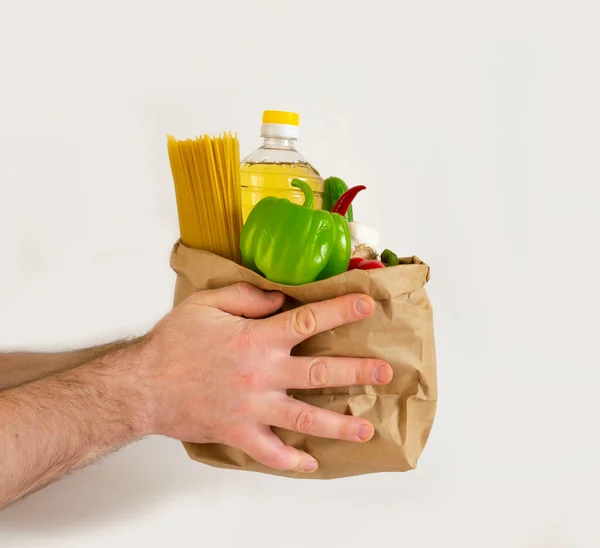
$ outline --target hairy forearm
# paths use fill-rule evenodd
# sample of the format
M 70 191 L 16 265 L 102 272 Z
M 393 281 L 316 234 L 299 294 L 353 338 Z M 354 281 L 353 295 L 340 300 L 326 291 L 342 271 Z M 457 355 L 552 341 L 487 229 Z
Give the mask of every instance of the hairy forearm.
M 14 388 L 0 392 L 0 508 L 56 480 L 65 474 L 93 462 L 100 457 L 147 433 L 148 419 L 142 380 L 137 373 L 139 361 L 144 359 L 139 341 L 85 365 Z
M 66 352 L 48 353 L 20 352 L 0 353 L 0 390 L 12 388 L 52 374 L 68 370 L 83 364 L 88 363 L 108 354 L 112 353 L 130 344 L 126 341 L 118 341 L 93 347 Z

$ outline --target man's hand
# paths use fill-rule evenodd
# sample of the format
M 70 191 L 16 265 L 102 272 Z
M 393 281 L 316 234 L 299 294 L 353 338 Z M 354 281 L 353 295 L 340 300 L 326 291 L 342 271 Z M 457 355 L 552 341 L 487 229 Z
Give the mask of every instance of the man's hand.
M 272 468 L 310 472 L 318 466 L 312 456 L 284 445 L 269 428 L 273 426 L 356 442 L 370 440 L 374 428 L 364 420 L 315 408 L 287 396 L 286 389 L 388 383 L 393 375 L 389 365 L 377 360 L 290 357 L 291 349 L 308 337 L 369 316 L 375 305 L 370 298 L 355 294 L 273 315 L 283 304 L 282 294 L 266 293 L 246 284 L 195 294 L 171 311 L 147 336 L 96 357 L 88 363 L 63 371 L 60 363 L 53 368 L 59 372 L 16 387 L 0 390 L 0 509 L 26 495 L 128 443 L 149 434 L 160 434 L 191 442 L 221 442 L 240 449 L 258 461 Z
M 147 433 L 161 434 L 189 442 L 220 442 L 240 449 L 259 462 L 276 469 L 312 472 L 318 467 L 312 456 L 287 446 L 270 430 L 270 425 L 318 436 L 360 442 L 368 441 L 373 435 L 373 426 L 364 420 L 313 407 L 288 396 L 285 390 L 388 383 L 392 377 L 391 366 L 379 360 L 324 357 L 320 358 L 292 357 L 290 353 L 293 347 L 311 336 L 369 316 L 375 307 L 371 298 L 360 295 L 349 295 L 329 301 L 308 305 L 264 319 L 281 308 L 284 296 L 279 293 L 266 293 L 245 283 L 222 289 L 197 293 L 178 306 L 157 325 L 148 338 L 136 374 L 142 377 L 148 411 Z

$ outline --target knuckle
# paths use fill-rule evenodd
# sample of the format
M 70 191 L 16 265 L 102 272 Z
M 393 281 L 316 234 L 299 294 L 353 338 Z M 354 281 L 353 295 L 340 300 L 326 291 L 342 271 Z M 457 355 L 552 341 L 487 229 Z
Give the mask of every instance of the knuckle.
M 294 310 L 292 313 L 291 324 L 292 329 L 295 333 L 303 336 L 305 335 L 309 335 L 315 332 L 317 328 L 317 319 L 311 307 L 307 306 L 303 306 Z
M 301 432 L 306 432 L 312 429 L 314 425 L 316 417 L 315 410 L 302 408 L 295 415 L 293 419 L 294 429 Z
M 329 380 L 329 369 L 326 363 L 321 359 L 315 358 L 311 363 L 309 367 L 308 381 L 308 385 L 312 387 L 322 387 L 326 385 Z
M 350 440 L 354 440 L 356 437 L 356 432 L 358 428 L 359 424 L 355 419 L 349 418 L 344 417 L 340 422 L 338 430 L 338 435 L 340 439 Z
M 377 363 L 369 359 L 362 360 L 362 361 L 357 369 L 357 379 L 358 383 L 363 384 L 372 384 L 373 376 Z
M 341 316 L 344 321 L 350 322 L 356 319 L 357 315 L 356 302 L 356 298 L 352 299 L 348 298 L 343 303 L 340 303 L 340 312 L 339 312 Z
M 339 300 L 335 301 L 336 307 L 335 311 L 340 321 L 345 323 L 350 322 L 356 319 L 357 315 L 355 304 L 356 298 L 349 295 L 339 298 Z
M 367 375 L 367 371 L 368 365 L 365 364 L 365 361 L 362 361 L 354 367 L 352 373 L 352 385 L 359 385 L 363 384 L 364 379 Z

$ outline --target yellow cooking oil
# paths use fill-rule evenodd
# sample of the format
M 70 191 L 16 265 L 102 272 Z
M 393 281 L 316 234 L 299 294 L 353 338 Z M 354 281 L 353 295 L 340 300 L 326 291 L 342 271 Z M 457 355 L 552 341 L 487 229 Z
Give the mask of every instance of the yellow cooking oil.
M 300 205 L 304 204 L 304 193 L 298 188 L 291 186 L 291 182 L 295 179 L 303 180 L 310 186 L 314 193 L 314 209 L 322 209 L 322 201 L 323 181 L 318 172 L 308 163 L 294 164 L 283 164 L 243 163 L 241 169 L 242 203 L 242 210 L 244 223 L 252 209 L 263 197 L 271 196 L 282 198 L 286 198 L 292 202 Z
M 241 170 L 242 213 L 244 223 L 255 205 L 263 198 L 269 196 L 287 199 L 301 206 L 304 202 L 304 193 L 290 184 L 295 179 L 304 180 L 314 191 L 314 209 L 322 209 L 323 180 L 318 171 L 295 149 L 299 133 L 299 117 L 297 113 L 282 111 L 264 111 L 261 129 L 263 144 L 242 161 Z

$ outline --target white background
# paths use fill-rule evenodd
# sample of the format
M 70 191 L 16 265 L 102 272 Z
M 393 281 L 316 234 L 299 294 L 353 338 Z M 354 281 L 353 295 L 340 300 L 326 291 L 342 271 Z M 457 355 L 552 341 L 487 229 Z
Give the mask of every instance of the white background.
M 361 220 L 379 227 L 387 245 L 404 255 L 416 254 L 433 267 L 429 293 L 435 310 L 440 400 L 432 436 L 415 472 L 322 482 L 297 481 L 214 469 L 190 461 L 177 442 L 160 438 L 142 441 L 0 513 L 0 544 L 4 547 L 160 546 L 325 547 L 405 546 L 418 547 L 594 547 L 600 545 L 598 406 L 598 280 L 600 100 L 598 15 L 592 1 L 397 1 L 357 3 L 326 1 L 126 1 L 0 1 L 0 340 L 1 349 L 66 349 L 144 332 L 170 308 L 174 279 L 167 260 L 179 227 L 165 142 L 167 132 L 181 137 L 237 129 L 244 154 L 257 146 L 262 109 L 293 109 L 301 113 L 301 150 L 325 176 L 334 174 L 368 187 L 355 206 Z

